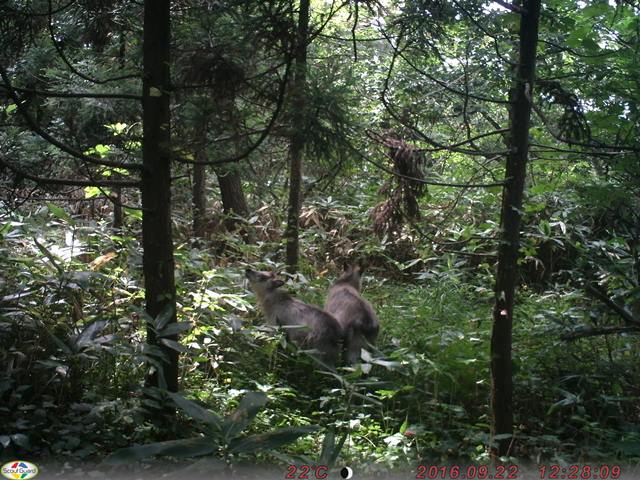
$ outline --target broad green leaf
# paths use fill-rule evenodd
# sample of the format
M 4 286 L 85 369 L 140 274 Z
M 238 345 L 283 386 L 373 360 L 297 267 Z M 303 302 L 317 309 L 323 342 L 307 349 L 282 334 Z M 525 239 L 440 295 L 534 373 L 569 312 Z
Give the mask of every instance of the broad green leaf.
M 21 433 L 17 433 L 10 436 L 12 443 L 26 450 L 30 449 L 30 444 L 29 437 L 26 435 Z
M 238 440 L 230 442 L 230 451 L 233 453 L 253 453 L 261 451 L 275 449 L 279 447 L 293 442 L 300 437 L 313 433 L 318 428 L 310 425 L 305 427 L 288 427 L 268 433 L 255 435 Z
M 598 44 L 593 38 L 589 37 L 586 37 L 582 39 L 581 44 L 582 48 L 586 50 L 590 53 L 594 53 L 600 50 L 600 48 Z
M 49 329 L 44 329 L 51 338 L 65 354 L 70 355 L 73 353 L 72 349 L 62 340 Z
M 86 199 L 98 197 L 98 196 L 102 195 L 102 192 L 100 188 L 93 186 L 89 186 L 84 188 L 85 196 Z
M 371 362 L 371 361 L 373 358 L 369 351 L 368 351 L 365 349 L 361 349 L 361 359 L 365 362 Z
M 63 220 L 70 223 L 74 223 L 71 217 L 65 212 L 65 210 L 52 203 L 48 202 L 46 203 L 47 207 L 52 214 L 59 219 Z
M 367 403 L 369 403 L 377 406 L 381 406 L 384 404 L 383 403 L 376 399 L 366 395 L 356 392 L 354 392 L 352 396 L 360 398 L 363 400 Z
M 401 363 L 397 361 L 390 361 L 382 359 L 372 359 L 370 363 L 382 366 L 388 370 L 392 370 L 401 367 Z
M 4 236 L 11 231 L 12 227 L 12 224 L 9 222 L 2 224 L 2 227 L 0 227 L 0 238 Z
M 183 345 L 176 341 L 170 339 L 164 338 L 160 338 L 158 342 L 178 352 L 183 353 L 187 353 L 188 349 Z
M 335 434 L 332 428 L 327 434 L 323 442 L 323 446 L 320 458 L 320 464 L 325 465 L 329 468 L 333 467 L 345 443 L 348 436 L 348 432 L 345 432 L 336 445 L 335 440 Z
M 81 333 L 79 334 L 74 343 L 76 349 L 79 350 L 91 344 L 96 335 L 106 328 L 108 325 L 108 321 L 104 320 L 97 320 L 85 326 Z
M 222 419 L 217 415 L 201 406 L 195 402 L 187 399 L 177 393 L 167 392 L 167 393 L 177 406 L 179 408 L 187 415 L 196 420 L 200 421 L 217 429 L 220 430 L 222 426 Z
M 138 220 L 142 220 L 142 211 L 139 209 L 127 207 L 124 207 L 124 212 L 129 216 L 134 218 Z
M 401 426 L 400 425 L 399 432 L 403 434 L 404 434 L 407 429 L 409 425 L 408 420 L 408 416 L 405 416 L 405 419 Z
M 190 330 L 194 325 L 190 322 L 180 322 L 176 323 L 171 323 L 162 329 L 156 332 L 159 337 L 166 337 Z
M 156 332 L 158 332 L 165 328 L 166 325 L 172 320 L 174 312 L 175 311 L 173 306 L 170 302 L 169 304 L 167 304 L 156 318 L 154 322 L 154 328 Z
M 267 396 L 261 392 L 248 392 L 242 399 L 236 410 L 232 414 L 225 418 L 224 423 L 222 428 L 225 439 L 228 442 L 248 426 L 260 410 L 267 402 Z
M 126 129 L 128 125 L 125 123 L 116 122 L 118 123 L 104 125 L 112 134 L 116 136 L 125 133 Z
M 606 1 L 596 1 L 582 10 L 582 13 L 587 17 L 597 17 L 602 15 L 608 13 L 611 8 Z
M 551 228 L 549 222 L 545 220 L 541 220 L 538 226 L 539 231 L 544 235 L 548 237 L 551 236 Z
M 94 147 L 95 152 L 101 157 L 105 156 L 109 153 L 111 149 L 110 147 L 106 145 L 99 144 Z
M 328 465 L 328 460 L 335 447 L 335 433 L 334 429 L 329 429 L 325 434 L 322 447 L 319 463 L 323 465 Z
M 160 455 L 170 456 L 182 458 L 187 458 L 211 454 L 219 448 L 213 439 L 206 437 L 196 437 L 194 438 L 168 441 L 135 446 L 118 450 L 105 459 L 106 464 L 114 465 L 133 462 Z
M 553 191 L 556 187 L 557 186 L 552 183 L 541 182 L 537 184 L 532 186 L 528 189 L 529 193 L 533 195 L 539 195 L 545 193 L 547 193 Z

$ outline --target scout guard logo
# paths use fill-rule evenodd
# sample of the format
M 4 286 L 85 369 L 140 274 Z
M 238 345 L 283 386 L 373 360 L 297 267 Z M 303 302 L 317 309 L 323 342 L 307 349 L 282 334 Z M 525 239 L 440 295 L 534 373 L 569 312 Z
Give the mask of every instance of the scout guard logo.
M 14 460 L 14 461 L 7 463 L 2 466 L 1 472 L 4 477 L 11 480 L 25 480 L 33 478 L 38 474 L 38 467 L 30 462 L 19 460 Z

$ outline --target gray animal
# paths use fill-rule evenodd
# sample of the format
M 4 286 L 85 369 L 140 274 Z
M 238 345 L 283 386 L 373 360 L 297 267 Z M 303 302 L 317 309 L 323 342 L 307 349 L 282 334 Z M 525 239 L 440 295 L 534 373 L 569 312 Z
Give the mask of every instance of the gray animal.
M 277 278 L 273 272 L 257 271 L 247 268 L 245 274 L 256 297 L 260 308 L 268 323 L 284 327 L 288 338 L 302 348 L 308 348 L 316 350 L 315 356 L 329 367 L 333 368 L 338 360 L 342 338 L 342 330 L 338 321 L 332 316 L 318 307 L 304 303 L 278 288 L 285 283 Z
M 361 279 L 364 268 L 360 266 L 345 265 L 343 273 L 330 289 L 325 305 L 325 310 L 337 319 L 343 329 L 345 362 L 351 366 L 360 359 L 362 348 L 367 346 L 367 342 L 372 345 L 375 343 L 379 330 L 379 321 L 370 303 L 361 296 Z

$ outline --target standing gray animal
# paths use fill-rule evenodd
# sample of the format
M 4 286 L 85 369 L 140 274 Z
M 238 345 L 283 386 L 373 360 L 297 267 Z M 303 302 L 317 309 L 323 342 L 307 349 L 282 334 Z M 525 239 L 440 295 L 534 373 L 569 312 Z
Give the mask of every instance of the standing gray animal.
M 336 318 L 343 329 L 345 357 L 346 363 L 352 365 L 359 360 L 362 348 L 369 344 L 374 345 L 379 331 L 379 321 L 370 303 L 361 296 L 361 279 L 364 268 L 357 266 L 345 265 L 343 273 L 330 289 L 325 305 L 325 310 Z
M 317 357 L 329 367 L 334 368 L 339 355 L 342 336 L 342 330 L 338 321 L 332 316 L 318 307 L 305 303 L 278 289 L 285 283 L 277 278 L 273 272 L 256 271 L 247 268 L 245 274 L 257 298 L 259 306 L 267 321 L 274 325 L 278 325 L 284 328 L 288 338 L 302 348 L 311 348 L 317 350 Z

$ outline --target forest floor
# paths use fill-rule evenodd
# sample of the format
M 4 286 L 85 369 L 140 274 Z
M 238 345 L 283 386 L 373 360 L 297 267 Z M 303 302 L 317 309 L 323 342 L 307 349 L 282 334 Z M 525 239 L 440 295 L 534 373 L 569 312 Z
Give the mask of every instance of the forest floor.
M 321 465 L 330 450 L 339 452 L 333 465 L 349 465 L 365 476 L 421 465 L 489 464 L 489 352 L 493 298 L 490 266 L 470 266 L 452 256 L 421 264 L 372 261 L 363 281 L 363 293 L 380 316 L 381 330 L 375 350 L 364 354 L 357 368 L 341 368 L 337 374 L 317 371 L 309 358 L 287 345 L 283 334 L 265 325 L 243 280 L 244 268 L 279 269 L 270 252 L 278 249 L 266 241 L 250 247 L 236 241 L 221 256 L 216 248 L 185 241 L 178 243 L 175 254 L 179 321 L 192 324 L 181 340 L 181 395 L 221 415 L 234 411 L 249 392 L 263 392 L 269 399 L 242 434 L 260 434 L 280 428 L 315 427 L 317 431 L 275 451 L 236 454 L 224 442 L 214 449 L 225 465 Z M 2 266 L 7 280 L 1 287 L 8 315 L 1 323 L 4 340 L 11 342 L 12 370 L 3 376 L 3 391 L 12 393 L 0 413 L 15 446 L 13 453 L 30 452 L 31 458 L 58 459 L 96 464 L 120 448 L 160 440 L 158 427 L 146 419 L 142 382 L 149 360 L 144 343 L 139 243 L 134 236 L 110 233 L 108 228 L 83 225 L 47 213 L 16 223 L 4 232 Z M 593 316 L 593 303 L 581 292 L 558 283 L 547 288 L 520 287 L 513 334 L 516 441 L 511 460 L 517 463 L 582 464 L 589 462 L 636 464 L 640 458 L 639 349 L 634 336 L 607 336 L 568 341 L 561 336 Z M 327 290 L 340 271 L 336 262 L 320 262 L 332 246 L 311 234 L 302 240 L 306 257 L 300 273 L 284 286 L 305 301 L 322 306 Z M 187 438 L 207 433 L 206 428 L 185 410 L 178 418 L 172 438 Z M 48 227 L 46 238 L 37 238 L 43 223 Z

